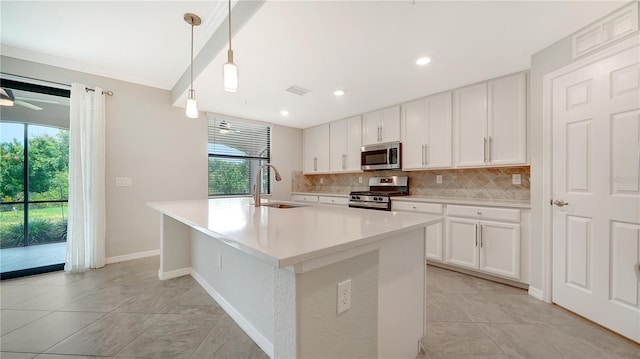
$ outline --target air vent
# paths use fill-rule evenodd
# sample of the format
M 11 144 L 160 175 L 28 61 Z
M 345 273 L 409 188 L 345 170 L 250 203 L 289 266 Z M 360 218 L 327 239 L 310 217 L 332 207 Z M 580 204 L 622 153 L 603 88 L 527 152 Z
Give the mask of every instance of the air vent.
M 294 85 L 290 87 L 285 91 L 301 96 L 302 96 L 311 91 L 295 85 Z

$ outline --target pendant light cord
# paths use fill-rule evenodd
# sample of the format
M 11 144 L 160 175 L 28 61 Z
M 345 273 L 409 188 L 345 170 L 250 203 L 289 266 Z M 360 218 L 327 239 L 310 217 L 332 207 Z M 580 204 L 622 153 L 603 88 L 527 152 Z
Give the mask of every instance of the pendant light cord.
M 191 21 L 191 58 L 190 56 L 191 62 L 190 71 L 191 79 L 191 83 L 190 81 L 191 86 L 190 90 L 193 91 L 193 54 L 194 30 L 194 20 L 192 16 Z
M 229 35 L 229 50 L 233 49 L 232 48 L 231 43 L 231 0 L 228 0 L 228 17 Z

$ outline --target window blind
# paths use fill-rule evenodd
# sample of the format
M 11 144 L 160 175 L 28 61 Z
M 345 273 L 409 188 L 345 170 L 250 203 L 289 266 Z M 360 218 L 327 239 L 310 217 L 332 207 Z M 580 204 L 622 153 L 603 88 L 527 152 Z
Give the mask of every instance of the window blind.
M 209 196 L 224 195 L 247 195 L 253 193 L 253 188 L 257 171 L 261 165 L 270 162 L 271 129 L 269 125 L 219 117 L 210 117 L 208 120 Z M 262 193 L 270 193 L 270 181 L 269 170 L 265 168 L 260 179 L 259 188 Z

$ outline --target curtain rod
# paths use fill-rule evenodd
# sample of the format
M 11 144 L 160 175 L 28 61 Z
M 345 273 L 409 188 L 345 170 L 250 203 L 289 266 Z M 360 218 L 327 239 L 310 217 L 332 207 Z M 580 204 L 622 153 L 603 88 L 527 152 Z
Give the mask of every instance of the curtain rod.
M 113 96 L 113 91 L 102 91 L 103 96 L 104 95 Z M 95 92 L 95 89 L 90 88 L 86 87 L 85 86 L 85 91 L 88 91 Z

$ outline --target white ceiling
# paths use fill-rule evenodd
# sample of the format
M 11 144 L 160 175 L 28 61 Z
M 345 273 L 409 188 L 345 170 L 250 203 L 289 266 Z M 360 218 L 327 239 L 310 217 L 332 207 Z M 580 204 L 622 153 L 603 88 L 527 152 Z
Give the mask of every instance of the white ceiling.
M 234 59 L 240 70 L 240 90 L 236 93 L 224 93 L 222 83 L 222 65 L 226 60 L 226 1 L 192 1 L 44 2 L 3 0 L 0 4 L 2 54 L 171 90 L 178 106 L 182 106 L 186 98 L 186 75 L 189 68 L 189 44 L 190 28 L 181 17 L 187 11 L 202 16 L 203 24 L 195 29 L 196 53 L 202 48 L 215 51 L 205 65 L 200 68 L 194 84 L 200 110 L 303 128 L 357 114 L 468 84 L 529 68 L 531 55 L 626 3 L 615 1 L 439 1 L 307 1 L 269 1 L 261 5 L 242 27 L 235 30 L 233 39 Z M 284 90 L 294 84 L 312 91 L 301 97 Z M 415 66 L 415 60 L 422 55 L 432 56 L 433 62 L 425 67 Z M 339 98 L 332 95 L 335 89 L 344 89 L 345 95 Z M 289 110 L 289 117 L 279 114 L 282 109 Z

